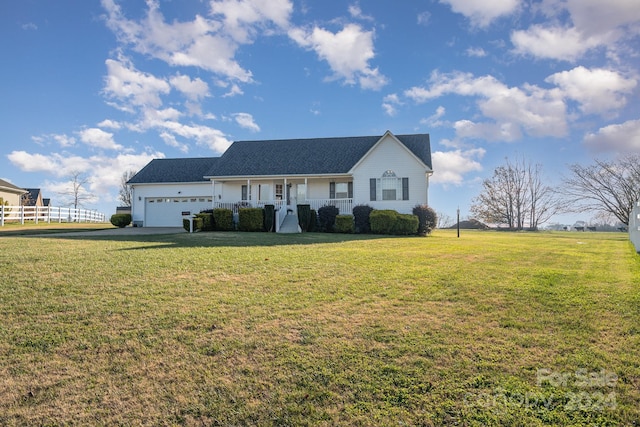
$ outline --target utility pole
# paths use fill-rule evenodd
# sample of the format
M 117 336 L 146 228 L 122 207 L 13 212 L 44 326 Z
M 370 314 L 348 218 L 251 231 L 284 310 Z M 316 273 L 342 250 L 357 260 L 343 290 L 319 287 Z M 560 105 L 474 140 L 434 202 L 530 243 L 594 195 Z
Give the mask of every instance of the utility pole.
M 457 236 L 459 239 L 460 235 L 460 210 L 458 206 L 457 211 Z

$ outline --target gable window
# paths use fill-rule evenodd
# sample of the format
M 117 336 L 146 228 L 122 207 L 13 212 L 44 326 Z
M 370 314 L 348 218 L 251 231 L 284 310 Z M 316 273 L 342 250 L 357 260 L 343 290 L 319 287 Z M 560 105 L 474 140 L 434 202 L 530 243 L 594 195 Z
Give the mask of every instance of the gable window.
M 370 201 L 376 201 L 381 200 L 385 201 L 390 200 L 409 200 L 409 187 L 408 178 L 404 177 L 398 177 L 393 170 L 388 170 L 383 173 L 382 178 L 370 178 Z

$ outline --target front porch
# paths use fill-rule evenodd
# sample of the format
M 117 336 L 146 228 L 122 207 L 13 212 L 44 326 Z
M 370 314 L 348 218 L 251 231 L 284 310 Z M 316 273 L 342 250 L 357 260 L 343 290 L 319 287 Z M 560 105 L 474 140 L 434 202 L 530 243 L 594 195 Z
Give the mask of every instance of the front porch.
M 225 202 L 213 201 L 213 208 L 224 208 L 232 210 L 234 214 L 241 208 L 248 208 L 252 207 L 263 208 L 267 205 L 274 205 L 277 212 L 284 208 L 292 211 L 295 216 L 297 209 L 297 204 L 308 204 L 312 210 L 318 211 L 322 206 L 334 206 L 338 208 L 341 215 L 352 214 L 353 202 L 353 198 L 346 198 L 344 199 L 310 199 L 296 200 L 296 202 L 287 204 L 285 200 L 261 200 L 255 201 L 245 200 L 241 200 L 234 202 Z

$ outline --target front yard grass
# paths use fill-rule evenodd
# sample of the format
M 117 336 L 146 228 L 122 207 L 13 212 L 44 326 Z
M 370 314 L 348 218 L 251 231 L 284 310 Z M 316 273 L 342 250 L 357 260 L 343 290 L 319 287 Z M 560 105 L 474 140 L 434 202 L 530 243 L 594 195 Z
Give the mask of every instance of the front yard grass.
M 0 425 L 275 425 L 468 425 L 632 425 L 640 419 L 640 261 L 624 233 L 505 233 L 464 231 L 458 240 L 454 231 L 437 230 L 428 238 L 325 234 L 279 235 L 271 233 L 205 233 L 152 236 L 75 237 L 60 235 L 41 237 L 0 237 Z

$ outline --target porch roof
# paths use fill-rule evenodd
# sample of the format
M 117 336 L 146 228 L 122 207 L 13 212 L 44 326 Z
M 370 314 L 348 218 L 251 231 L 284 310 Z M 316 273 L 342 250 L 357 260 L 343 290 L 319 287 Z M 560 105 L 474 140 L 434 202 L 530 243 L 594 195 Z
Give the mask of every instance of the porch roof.
M 353 137 L 243 141 L 234 142 L 212 167 L 204 175 L 210 177 L 258 176 L 313 175 L 346 174 L 383 136 L 361 136 Z M 395 135 L 394 136 L 430 168 L 432 168 L 429 138 L 429 134 Z

